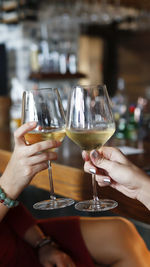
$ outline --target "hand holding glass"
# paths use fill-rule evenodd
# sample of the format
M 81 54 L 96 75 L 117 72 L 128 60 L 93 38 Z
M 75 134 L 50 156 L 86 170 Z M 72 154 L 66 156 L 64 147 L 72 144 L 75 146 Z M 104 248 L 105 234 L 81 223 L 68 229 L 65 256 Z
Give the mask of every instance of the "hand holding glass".
M 57 89 L 53 89 L 49 88 L 50 89 L 40 89 L 36 90 L 24 91 L 23 95 L 22 106 L 22 124 L 31 121 L 37 121 L 37 127 L 33 131 L 26 134 L 25 139 L 28 144 L 32 144 L 46 140 L 51 140 L 62 141 L 65 136 L 65 120 L 64 113 L 59 94 Z M 48 171 L 50 186 L 50 200 L 45 200 L 37 203 L 32 206 L 36 209 L 46 210 L 53 209 L 62 208 L 73 204 L 75 200 L 63 198 L 56 198 L 54 194 L 54 188 L 53 184 L 51 163 L 52 162 L 48 161 Z
M 97 85 L 99 86 L 76 86 L 72 89 L 68 103 L 68 106 L 66 120 L 66 133 L 68 137 L 78 145 L 81 149 L 89 152 L 94 149 L 97 149 L 105 144 L 115 131 L 115 125 L 113 117 L 111 110 L 109 97 L 108 95 L 106 86 Z M 113 200 L 105 199 L 99 199 L 97 195 L 96 183 L 95 178 L 95 174 L 92 174 L 93 194 L 93 198 L 94 199 L 80 202 L 75 205 L 75 208 L 82 211 L 102 211 L 111 209 L 117 207 L 117 202 Z

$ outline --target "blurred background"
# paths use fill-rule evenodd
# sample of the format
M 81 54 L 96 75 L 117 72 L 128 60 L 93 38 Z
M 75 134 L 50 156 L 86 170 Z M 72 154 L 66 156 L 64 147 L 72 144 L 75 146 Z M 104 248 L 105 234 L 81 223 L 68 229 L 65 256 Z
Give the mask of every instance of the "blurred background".
M 0 128 L 3 129 L 10 127 L 12 133 L 20 124 L 21 114 L 21 100 L 23 90 L 45 87 L 58 87 L 61 95 L 64 108 L 66 111 L 68 93 L 71 87 L 77 83 L 92 84 L 105 83 L 111 98 L 113 112 L 115 117 L 117 129 L 115 137 L 120 140 L 129 140 L 133 141 L 142 140 L 150 141 L 150 48 L 150 2 L 147 0 L 142 1 L 138 0 L 47 0 L 40 1 L 35 0 L 0 0 Z

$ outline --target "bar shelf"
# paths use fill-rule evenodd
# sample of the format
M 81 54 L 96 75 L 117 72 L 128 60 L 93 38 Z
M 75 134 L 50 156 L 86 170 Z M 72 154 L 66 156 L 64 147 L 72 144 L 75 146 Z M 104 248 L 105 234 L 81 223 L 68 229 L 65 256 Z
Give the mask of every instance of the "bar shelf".
M 86 75 L 82 73 L 78 72 L 74 74 L 72 74 L 68 72 L 64 74 L 58 73 L 52 73 L 36 72 L 37 73 L 32 72 L 31 74 L 30 72 L 29 79 L 31 80 L 35 80 L 33 79 L 38 80 L 62 80 L 60 79 L 64 80 L 67 79 L 67 80 L 71 79 L 75 79 L 86 78 Z

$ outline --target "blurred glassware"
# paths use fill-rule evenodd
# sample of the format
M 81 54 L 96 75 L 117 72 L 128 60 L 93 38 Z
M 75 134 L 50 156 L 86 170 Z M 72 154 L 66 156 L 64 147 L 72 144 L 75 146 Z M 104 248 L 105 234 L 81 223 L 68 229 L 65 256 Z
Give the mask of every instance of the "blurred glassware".
M 40 67 L 42 72 L 49 72 L 49 50 L 48 35 L 47 26 L 46 22 L 42 23 L 41 22 L 40 28 L 40 32 L 39 49 L 39 55 Z
M 125 91 L 126 91 L 125 88 L 125 83 L 124 79 L 120 78 L 119 77 L 117 84 L 117 89 L 116 94 L 112 97 L 113 109 L 114 116 L 116 121 L 118 121 L 121 117 L 125 117 L 126 116 L 127 106 L 127 95 Z
M 21 124 L 21 107 L 22 99 L 23 89 L 24 91 L 23 86 L 17 78 L 12 78 L 11 83 L 12 84 L 10 94 L 11 103 L 10 112 L 10 128 L 11 132 L 14 132 Z
M 30 53 L 30 67 L 32 72 L 38 72 L 40 68 L 39 61 L 39 44 L 37 38 L 37 31 L 34 27 L 31 31 L 32 39 L 31 38 Z
M 97 4 L 97 10 L 99 10 L 99 20 L 98 24 L 108 24 L 112 23 L 113 19 L 112 6 L 108 4 L 108 0 L 101 0 L 101 5 L 99 5 L 99 8 Z
M 139 13 L 136 9 L 124 7 L 120 4 L 120 0 L 116 0 L 112 1 L 108 0 L 63 0 L 65 1 L 59 0 L 56 1 L 52 0 L 49 4 L 42 2 L 40 8 L 38 15 L 38 32 L 40 45 L 39 48 L 39 64 L 43 72 L 59 72 L 62 74 L 69 72 L 73 74 L 77 72 L 78 66 L 78 38 L 80 34 L 81 25 L 86 27 L 92 24 L 99 25 L 110 25 L 115 22 L 118 23 L 117 27 L 122 27 L 122 29 L 135 29 L 137 26 L 137 18 Z M 33 45 L 33 55 L 35 56 L 37 51 Z
M 127 109 L 128 103 L 127 96 L 125 88 L 125 83 L 124 79 L 120 78 L 119 77 L 117 84 L 117 89 L 116 93 L 112 98 L 112 108 L 116 124 L 116 129 L 115 136 L 119 139 L 125 139 L 125 135 L 127 119 Z

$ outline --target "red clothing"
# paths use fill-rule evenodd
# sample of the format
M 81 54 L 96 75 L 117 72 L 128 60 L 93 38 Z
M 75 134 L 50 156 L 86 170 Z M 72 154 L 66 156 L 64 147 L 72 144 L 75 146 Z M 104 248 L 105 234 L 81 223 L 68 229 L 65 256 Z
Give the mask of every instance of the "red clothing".
M 38 221 L 34 219 L 27 209 L 20 205 L 19 206 L 9 211 L 5 218 L 0 224 L 0 266 L 5 267 L 42 267 L 38 260 L 35 249 L 34 249 L 26 242 L 23 239 L 24 234 L 28 228 L 32 226 L 36 223 L 41 227 L 46 235 L 49 235 L 60 245 L 61 249 L 70 255 L 76 264 L 77 267 L 94 267 L 93 262 L 88 252 L 81 235 L 78 217 L 66 217 L 54 218 L 46 219 Z

